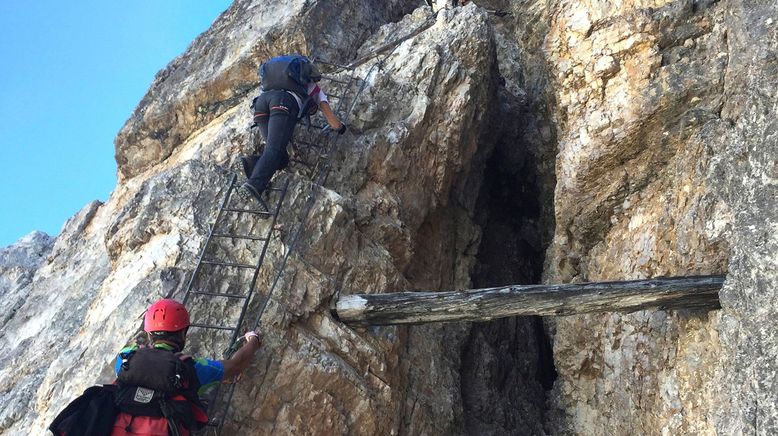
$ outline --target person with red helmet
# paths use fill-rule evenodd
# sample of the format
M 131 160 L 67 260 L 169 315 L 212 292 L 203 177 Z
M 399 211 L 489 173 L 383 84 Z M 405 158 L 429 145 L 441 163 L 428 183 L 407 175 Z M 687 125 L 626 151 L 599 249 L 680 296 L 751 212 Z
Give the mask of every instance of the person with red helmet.
M 218 361 L 191 357 L 182 353 L 190 324 L 189 313 L 180 302 L 164 298 L 149 306 L 144 318 L 144 329 L 148 338 L 148 345 L 140 346 L 136 344 L 122 349 L 117 358 L 115 368 L 117 378 L 114 383 L 89 387 L 62 410 L 48 428 L 57 436 L 93 435 L 130 436 L 151 436 L 156 435 L 189 436 L 191 432 L 201 430 L 209 421 L 200 398 L 209 387 L 225 379 L 234 378 L 244 371 L 261 345 L 261 336 L 256 332 L 249 332 L 242 338 L 246 342 L 229 359 Z
M 202 358 L 195 358 L 181 353 L 186 343 L 186 336 L 190 323 L 189 314 L 183 304 L 171 299 L 162 299 L 149 306 L 144 317 L 144 329 L 148 338 L 148 345 L 143 347 L 136 344 L 122 349 L 117 357 L 115 368 L 118 384 L 124 389 L 129 388 L 129 394 L 119 396 L 123 399 L 119 406 L 121 412 L 115 421 L 112 436 L 164 434 L 170 429 L 170 434 L 184 436 L 202 428 L 208 421 L 200 398 L 209 388 L 225 379 L 231 379 L 241 374 L 248 366 L 252 358 L 261 346 L 261 336 L 256 332 L 248 332 L 243 338 L 246 343 L 228 359 L 219 361 Z

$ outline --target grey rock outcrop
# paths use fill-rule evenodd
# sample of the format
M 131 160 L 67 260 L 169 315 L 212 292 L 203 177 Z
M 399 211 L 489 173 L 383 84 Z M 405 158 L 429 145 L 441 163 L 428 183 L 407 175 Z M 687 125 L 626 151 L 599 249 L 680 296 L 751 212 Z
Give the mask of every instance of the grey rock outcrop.
M 712 185 L 722 202 L 728 205 L 734 217 L 726 235 L 731 248 L 728 283 L 719 295 L 724 308 L 718 328 L 723 353 L 720 366 L 716 368 L 716 380 L 722 403 L 726 405 L 713 419 L 720 434 L 772 434 L 778 432 L 778 372 L 776 368 L 778 353 L 778 309 L 776 297 L 778 286 L 778 236 L 774 230 L 778 222 L 778 137 L 775 132 L 778 127 L 778 73 L 775 68 L 778 51 L 778 5 L 770 1 L 729 3 L 727 13 L 729 62 L 725 80 L 725 102 L 715 131 L 721 135 L 711 142 L 715 157 L 711 172 Z
M 331 319 L 327 303 L 335 292 L 365 291 L 380 292 L 400 288 L 467 288 L 479 234 L 470 214 L 479 190 L 479 177 L 494 134 L 483 110 L 496 87 L 495 52 L 486 13 L 473 6 L 439 14 L 430 29 L 384 55 L 379 70 L 373 60 L 357 71 L 368 80 L 350 125 L 360 135 L 347 137 L 334 152 L 336 165 L 325 186 L 314 186 L 315 204 L 294 256 L 287 263 L 277 299 L 271 303 L 266 320 L 267 348 L 239 386 L 227 431 L 240 434 L 262 431 L 371 434 L 457 430 L 460 419 L 459 381 L 453 370 L 460 364 L 457 349 L 444 344 L 462 342 L 463 331 L 438 327 L 355 333 Z M 2 412 L 3 429 L 12 433 L 39 430 L 65 402 L 93 382 L 110 380 L 111 359 L 118 348 L 138 331 L 137 317 L 151 300 L 168 295 L 179 296 L 229 176 L 224 169 L 251 141 L 245 126 L 250 117 L 241 98 L 197 121 L 173 116 L 175 104 L 192 114 L 176 97 L 196 100 L 208 83 L 235 79 L 210 63 L 225 61 L 217 56 L 202 58 L 203 45 L 213 44 L 226 52 L 237 51 L 245 39 L 233 39 L 235 47 L 211 38 L 197 42 L 168 69 L 207 62 L 187 76 L 186 86 L 162 73 L 117 140 L 117 154 L 123 179 L 107 203 L 84 210 L 59 236 L 49 266 L 36 271 L 34 290 L 0 339 L 4 342 L 2 378 L 8 405 Z M 361 54 L 430 20 L 428 12 L 422 9 L 366 39 Z M 280 222 L 293 224 L 311 191 L 310 181 L 290 173 L 292 188 Z M 39 360 L 54 341 L 68 345 L 52 364 L 16 371 L 17 364 Z M 322 15 L 324 8 L 314 8 L 312 19 L 345 26 L 355 17 Z M 265 263 L 278 268 L 284 251 L 283 238 L 272 246 Z M 234 246 L 220 253 L 242 259 L 257 255 L 256 248 Z M 356 54 L 355 36 L 349 33 L 336 47 L 339 54 Z M 233 316 L 235 311 L 211 312 L 195 301 L 192 312 L 219 318 Z M 275 271 L 269 267 L 259 276 L 259 289 L 268 289 Z M 42 341 L 34 338 L 45 329 L 44 321 L 62 327 Z M 235 224 L 244 230 L 260 230 L 266 222 L 245 220 Z M 192 351 L 216 351 L 192 333 Z M 208 282 L 225 286 L 230 279 L 212 270 Z M 156 122 L 177 133 L 158 140 Z M 280 52 L 298 48 L 291 42 L 274 39 Z M 215 33 L 233 19 L 229 11 L 214 25 Z M 30 316 L 40 304 L 46 306 L 46 317 Z M 259 55 L 246 57 L 256 65 Z M 403 9 L 393 4 L 394 15 Z
M 130 178 L 171 156 L 174 150 L 197 130 L 204 127 L 235 106 L 246 103 L 249 93 L 256 88 L 256 72 L 262 59 L 289 52 L 309 53 L 332 60 L 350 59 L 361 43 L 381 25 L 398 19 L 415 8 L 419 2 L 410 0 L 394 0 L 381 2 L 361 1 L 311 2 L 302 0 L 262 1 L 238 0 L 215 21 L 211 28 L 197 38 L 184 55 L 178 57 L 157 74 L 149 90 L 116 138 L 116 157 L 120 178 Z
M 23 237 L 11 246 L 0 249 L 0 313 L 2 317 L 0 321 L 0 327 L 4 326 L 13 315 L 26 296 L 30 283 L 35 272 L 46 259 L 52 248 L 54 238 L 42 232 L 35 231 Z

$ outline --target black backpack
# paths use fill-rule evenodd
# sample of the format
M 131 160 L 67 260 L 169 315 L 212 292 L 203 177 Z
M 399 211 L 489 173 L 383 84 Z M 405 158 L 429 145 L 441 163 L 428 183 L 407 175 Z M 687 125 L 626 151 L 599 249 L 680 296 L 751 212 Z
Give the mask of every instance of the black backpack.
M 139 348 L 139 349 L 120 354 L 122 361 L 117 380 L 119 388 L 116 396 L 118 409 L 122 412 L 135 416 L 163 417 L 168 420 L 172 434 L 177 434 L 177 423 L 191 430 L 199 430 L 208 422 L 203 412 L 202 417 L 194 416 L 193 406 L 204 412 L 204 407 L 197 394 L 200 384 L 195 371 L 193 358 L 166 350 L 154 348 Z
M 192 358 L 164 349 L 147 347 L 143 347 L 120 354 L 121 364 L 117 379 L 120 385 L 140 386 L 168 394 L 179 393 L 186 391 L 192 391 L 196 394 L 199 385 Z
M 262 90 L 286 90 L 294 92 L 302 99 L 307 98 L 307 86 L 312 82 L 316 82 L 321 79 L 321 75 L 316 67 L 307 57 L 300 55 L 286 55 L 273 58 L 261 65 L 259 72 Z
M 178 435 L 179 424 L 193 431 L 203 428 L 208 420 L 197 392 L 200 386 L 192 358 L 161 349 L 151 348 L 141 348 L 120 354 L 122 361 L 116 384 L 90 387 L 80 396 L 71 402 L 54 420 L 49 428 L 56 436 L 103 436 L 111 434 L 115 423 L 120 414 L 154 417 L 166 420 L 171 435 Z M 200 412 L 196 414 L 194 407 Z
M 116 403 L 115 395 L 118 389 L 117 385 L 105 385 L 101 386 L 93 386 L 86 389 L 83 394 L 74 400 L 61 412 L 57 416 L 49 427 L 50 431 L 58 436 L 103 436 L 111 434 L 115 420 L 120 411 Z
M 299 109 L 297 118 L 301 119 L 304 117 L 313 115 L 319 108 L 313 101 L 312 97 L 308 95 L 307 88 L 311 82 L 317 82 L 323 78 L 317 67 L 307 57 L 300 55 L 286 55 L 272 58 L 260 66 L 259 73 L 262 91 L 277 90 L 285 90 L 293 92 L 299 97 L 302 103 Z M 256 97 L 251 104 L 251 110 L 255 110 Z

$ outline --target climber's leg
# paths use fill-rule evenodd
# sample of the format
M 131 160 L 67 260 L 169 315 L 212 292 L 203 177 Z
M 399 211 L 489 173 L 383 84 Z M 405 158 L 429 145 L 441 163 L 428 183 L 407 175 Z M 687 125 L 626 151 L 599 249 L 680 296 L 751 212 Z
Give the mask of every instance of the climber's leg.
M 266 187 L 270 179 L 276 170 L 283 167 L 288 161 L 287 145 L 292 136 L 297 119 L 297 104 L 293 96 L 284 91 L 266 91 L 261 95 L 255 107 L 255 112 L 258 106 L 261 110 L 267 107 L 268 116 L 257 118 L 260 130 L 266 142 L 265 150 L 255 165 L 248 183 L 257 191 L 261 193 Z

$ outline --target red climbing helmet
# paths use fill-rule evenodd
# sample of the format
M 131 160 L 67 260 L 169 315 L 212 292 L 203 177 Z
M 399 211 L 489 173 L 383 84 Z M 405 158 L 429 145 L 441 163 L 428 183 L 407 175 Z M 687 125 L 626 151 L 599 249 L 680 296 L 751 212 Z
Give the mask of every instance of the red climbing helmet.
M 150 305 L 145 314 L 144 321 L 144 331 L 149 332 L 155 332 L 159 331 L 172 332 L 182 330 L 190 325 L 190 321 L 188 312 L 183 304 L 171 299 L 162 299 Z

